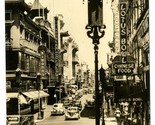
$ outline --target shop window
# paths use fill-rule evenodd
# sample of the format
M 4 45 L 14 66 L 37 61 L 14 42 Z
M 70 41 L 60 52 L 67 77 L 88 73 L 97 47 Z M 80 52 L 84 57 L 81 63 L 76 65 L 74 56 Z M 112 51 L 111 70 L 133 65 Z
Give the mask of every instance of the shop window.
M 33 35 L 30 34 L 30 41 L 33 42 Z
M 27 31 L 25 31 L 25 38 L 27 41 L 29 36 Z

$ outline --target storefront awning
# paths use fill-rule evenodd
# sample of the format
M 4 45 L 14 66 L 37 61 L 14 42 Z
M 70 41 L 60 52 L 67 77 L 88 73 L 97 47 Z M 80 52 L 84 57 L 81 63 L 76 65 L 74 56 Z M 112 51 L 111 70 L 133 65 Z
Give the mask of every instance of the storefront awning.
M 31 92 L 24 92 L 23 94 L 30 98 L 34 100 L 34 99 L 38 99 L 38 95 L 33 91 Z
M 26 99 L 22 94 L 16 93 L 6 93 L 6 100 L 7 102 L 10 101 L 11 98 L 15 98 L 19 99 L 19 103 L 22 104 L 27 104 L 28 103 Z
M 39 91 L 39 94 L 40 98 L 49 96 L 49 94 L 43 91 Z M 38 91 L 36 91 L 35 92 L 38 96 Z
M 40 98 L 49 96 L 49 94 L 43 91 L 39 91 L 39 94 L 38 91 L 32 91 L 30 92 L 24 92 L 23 94 L 32 99 L 38 99 L 40 96 Z

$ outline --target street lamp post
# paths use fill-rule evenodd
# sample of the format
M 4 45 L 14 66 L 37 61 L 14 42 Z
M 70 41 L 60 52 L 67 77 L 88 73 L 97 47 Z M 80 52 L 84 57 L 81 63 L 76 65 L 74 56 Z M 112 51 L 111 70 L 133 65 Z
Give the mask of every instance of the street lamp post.
M 105 28 L 106 27 L 96 26 L 87 26 L 86 29 L 90 29 L 90 31 L 87 31 L 87 33 L 88 37 L 92 38 L 94 46 L 95 63 L 95 111 L 96 125 L 100 125 L 100 108 L 99 104 L 100 106 L 99 101 L 99 89 L 98 74 L 98 49 L 99 39 L 104 36 L 104 31 L 100 30 Z M 100 33 L 101 35 L 98 34 Z M 94 35 L 91 35 L 92 34 Z
M 21 70 L 22 69 L 18 68 L 16 70 L 16 82 L 18 89 L 18 113 L 20 117 L 20 91 L 21 77 Z
M 37 119 L 42 119 L 41 113 L 41 109 L 40 106 L 41 108 L 40 101 L 40 92 L 41 78 L 41 74 L 39 73 L 37 73 L 37 82 L 38 96 L 38 102 L 39 100 L 38 104 L 39 110 Z
M 105 33 L 105 32 L 106 31 L 102 30 L 106 28 L 104 24 L 103 26 L 103 4 L 102 0 L 88 0 L 88 25 L 86 26 L 87 32 L 88 37 L 92 39 L 94 46 L 95 63 L 95 118 L 96 122 L 95 120 L 96 125 L 100 125 L 100 104 L 99 100 L 100 102 L 99 95 L 99 89 L 98 72 L 98 51 L 99 39 L 103 37 Z

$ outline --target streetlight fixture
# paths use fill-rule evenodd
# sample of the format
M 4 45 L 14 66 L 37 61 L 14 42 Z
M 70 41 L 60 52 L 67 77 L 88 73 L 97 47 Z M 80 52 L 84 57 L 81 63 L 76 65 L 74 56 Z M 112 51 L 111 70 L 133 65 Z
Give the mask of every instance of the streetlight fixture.
M 100 109 L 99 102 L 100 104 L 99 95 L 99 87 L 98 83 L 99 85 L 98 76 L 98 51 L 99 39 L 103 37 L 105 33 L 105 32 L 106 31 L 102 30 L 106 28 L 104 24 L 103 23 L 103 1 L 101 0 L 88 0 L 88 25 L 86 26 L 87 32 L 88 37 L 92 39 L 94 46 L 95 63 L 95 116 L 96 122 L 95 120 L 96 125 L 100 125 Z
M 39 110 L 37 119 L 42 119 L 41 112 L 40 98 L 40 92 L 41 78 L 41 74 L 39 73 L 37 73 L 37 83 L 38 97 L 38 102 L 39 100 L 38 105 Z

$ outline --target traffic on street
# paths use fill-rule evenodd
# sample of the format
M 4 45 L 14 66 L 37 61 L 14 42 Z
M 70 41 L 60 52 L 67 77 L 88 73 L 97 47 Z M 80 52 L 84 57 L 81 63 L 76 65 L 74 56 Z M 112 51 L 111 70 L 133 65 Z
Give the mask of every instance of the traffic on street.
M 36 125 L 59 125 L 57 124 L 62 125 L 94 125 L 95 123 L 95 119 L 96 118 L 92 117 L 92 115 L 94 112 L 93 106 L 91 107 L 85 107 L 86 103 L 86 101 L 88 98 L 92 98 L 93 100 L 93 94 L 84 94 L 79 100 L 81 101 L 82 105 L 82 109 L 79 114 L 80 114 L 80 118 L 78 119 L 72 119 L 66 120 L 65 118 L 65 114 L 57 115 L 50 115 L 49 113 L 49 116 L 47 118 L 40 122 L 37 122 Z M 110 117 L 105 119 L 106 125 L 117 125 L 115 117 Z M 65 112 L 67 110 L 66 108 Z M 93 112 L 90 112 L 91 111 Z M 102 124 L 102 121 L 101 122 Z

